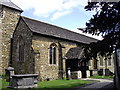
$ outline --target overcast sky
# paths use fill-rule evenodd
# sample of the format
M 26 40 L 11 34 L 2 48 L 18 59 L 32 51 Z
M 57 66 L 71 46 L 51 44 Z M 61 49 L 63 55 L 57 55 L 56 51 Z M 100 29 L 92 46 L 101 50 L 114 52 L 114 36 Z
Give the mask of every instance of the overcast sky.
M 21 14 L 24 16 L 28 17 L 41 21 L 55 25 L 71 30 L 81 33 L 81 31 L 78 31 L 77 28 L 85 28 L 85 23 L 91 18 L 94 13 L 95 15 L 95 12 L 86 11 L 84 8 L 87 3 L 88 0 L 10 0 L 22 9 L 25 11 Z

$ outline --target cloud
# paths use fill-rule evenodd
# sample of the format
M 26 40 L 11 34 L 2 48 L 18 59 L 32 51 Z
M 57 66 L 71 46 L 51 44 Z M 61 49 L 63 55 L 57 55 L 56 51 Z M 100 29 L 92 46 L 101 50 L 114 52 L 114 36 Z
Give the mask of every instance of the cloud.
M 73 9 L 77 7 L 78 8 L 82 6 L 85 6 L 87 4 L 87 0 L 11 0 L 11 1 L 23 9 L 24 11 L 33 9 L 33 15 L 40 17 L 50 17 L 52 21 L 53 20 L 57 19 L 65 15 L 70 14 L 73 10 Z
M 63 12 L 58 12 L 54 13 L 51 19 L 51 20 L 55 20 L 62 16 L 66 15 L 72 12 L 70 11 L 65 11 Z

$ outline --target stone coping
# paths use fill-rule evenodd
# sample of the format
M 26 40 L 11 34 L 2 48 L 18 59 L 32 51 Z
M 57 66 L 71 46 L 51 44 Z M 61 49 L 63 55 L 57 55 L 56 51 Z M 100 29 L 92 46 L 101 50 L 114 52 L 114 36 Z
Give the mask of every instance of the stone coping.
M 35 77 L 39 75 L 37 74 L 20 74 L 16 75 L 12 75 L 12 77 Z

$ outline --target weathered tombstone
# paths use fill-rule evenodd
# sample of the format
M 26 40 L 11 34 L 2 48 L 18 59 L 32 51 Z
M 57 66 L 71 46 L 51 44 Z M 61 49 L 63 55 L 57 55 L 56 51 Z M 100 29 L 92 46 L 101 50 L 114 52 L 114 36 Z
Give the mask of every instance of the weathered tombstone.
M 13 74 L 14 76 L 14 68 L 10 66 L 6 69 L 5 70 L 5 77 L 7 82 L 11 82 L 10 81 L 12 77 Z
M 67 74 L 68 72 L 68 80 L 71 80 L 71 73 L 70 68 L 67 68 L 68 70 Z

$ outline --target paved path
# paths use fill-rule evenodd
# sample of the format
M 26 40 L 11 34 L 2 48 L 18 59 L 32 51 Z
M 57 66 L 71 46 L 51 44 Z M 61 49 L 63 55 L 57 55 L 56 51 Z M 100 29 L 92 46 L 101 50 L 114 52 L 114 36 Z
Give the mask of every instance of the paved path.
M 88 78 L 84 79 L 81 80 L 88 80 L 92 81 L 90 80 L 96 81 L 100 81 L 98 82 L 94 82 L 90 84 L 83 85 L 78 87 L 73 88 L 72 90 L 114 90 L 113 88 L 114 84 L 113 86 L 113 80 L 101 79 L 97 79 Z M 108 88 L 109 89 L 107 89 L 107 88 Z
M 114 82 L 113 81 L 113 80 L 100 79 L 94 79 L 88 78 L 85 80 L 94 80 L 99 81 L 101 82 L 97 82 L 91 85 L 89 85 L 82 88 L 102 88 Z

